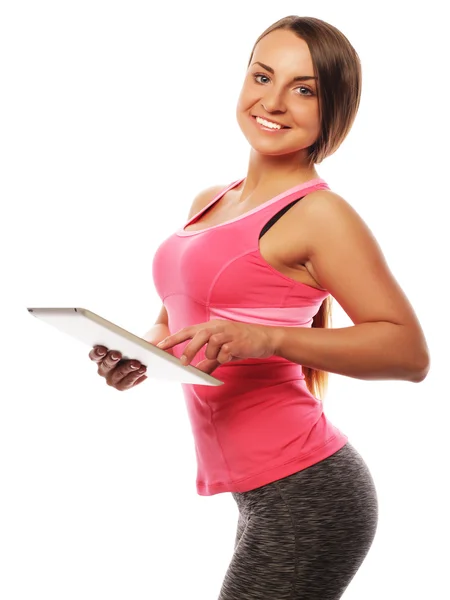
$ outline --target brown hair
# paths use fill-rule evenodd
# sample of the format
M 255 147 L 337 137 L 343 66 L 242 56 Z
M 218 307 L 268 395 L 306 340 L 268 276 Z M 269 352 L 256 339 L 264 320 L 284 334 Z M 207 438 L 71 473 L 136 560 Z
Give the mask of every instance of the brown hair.
M 317 88 L 321 130 L 317 139 L 309 149 L 308 157 L 309 165 L 318 164 L 337 150 L 347 136 L 354 122 L 360 103 L 362 76 L 360 59 L 357 53 L 344 34 L 335 27 L 319 18 L 294 16 L 283 17 L 267 28 L 258 38 L 253 47 L 248 65 L 250 65 L 256 45 L 265 36 L 276 29 L 286 29 L 293 32 L 307 43 L 311 55 L 315 76 L 319 78 Z M 310 392 L 323 401 L 328 386 L 328 372 L 317 370 L 304 366 L 305 381 Z M 313 319 L 312 327 L 331 327 L 332 313 L 332 297 L 328 296 Z

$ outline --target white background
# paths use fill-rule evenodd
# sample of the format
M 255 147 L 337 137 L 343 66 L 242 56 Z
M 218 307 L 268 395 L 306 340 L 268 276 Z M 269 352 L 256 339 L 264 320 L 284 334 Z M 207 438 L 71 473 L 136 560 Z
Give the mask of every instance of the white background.
M 88 357 L 89 348 L 27 314 L 26 306 L 83 306 L 142 336 L 153 324 L 162 305 L 152 282 L 151 263 L 158 245 L 185 222 L 193 196 L 210 185 L 227 184 L 246 175 L 250 147 L 236 124 L 235 107 L 254 40 L 272 22 L 291 14 L 320 17 L 338 27 L 351 40 L 363 63 L 363 90 L 360 111 L 348 137 L 337 153 L 316 167 L 320 175 L 361 214 L 378 240 L 390 267 L 417 312 L 431 349 L 432 367 L 427 379 L 419 384 L 402 381 L 363 381 L 332 374 L 325 410 L 367 462 L 376 483 L 380 501 L 379 529 L 369 554 L 344 595 L 346 600 L 449 598 L 448 435 L 448 238 L 448 48 L 444 3 L 379 2 L 374 5 L 345 2 L 177 2 L 153 8 L 145 1 L 9 2 L 2 4 L 0 19 L 1 142 L 2 378 L 0 414 L 0 593 L 2 600 L 34 599 L 137 600 L 149 598 L 215 600 L 232 555 L 238 512 L 230 493 L 201 498 L 195 491 L 196 464 L 194 446 L 180 385 L 151 380 L 125 394 L 108 387 Z M 335 301 L 333 327 L 352 325 Z

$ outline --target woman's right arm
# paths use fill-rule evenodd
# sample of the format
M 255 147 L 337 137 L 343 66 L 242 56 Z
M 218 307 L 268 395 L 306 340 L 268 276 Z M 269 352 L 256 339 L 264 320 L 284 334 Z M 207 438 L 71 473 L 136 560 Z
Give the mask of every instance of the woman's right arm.
M 111 350 L 102 346 L 94 346 L 89 355 L 90 359 L 98 365 L 98 374 L 106 379 L 107 384 L 120 391 L 130 389 L 147 379 L 146 372 L 146 366 L 140 364 L 140 361 L 132 359 L 122 359 L 121 353 L 115 350 Z M 156 345 L 162 340 L 170 335 L 167 311 L 163 303 L 163 305 L 154 325 L 142 338 L 152 344 Z M 213 186 L 205 190 L 196 196 L 192 204 L 189 214 L 188 221 L 194 216 L 205 206 L 225 187 L 223 186 Z M 169 349 L 165 352 L 170 352 L 173 356 L 173 349 Z
M 163 305 L 154 326 L 149 329 L 143 337 L 143 339 L 154 345 L 156 345 L 161 341 L 170 335 L 170 331 L 168 325 L 168 314 L 166 309 L 164 305 Z M 166 350 L 173 355 L 172 349 Z

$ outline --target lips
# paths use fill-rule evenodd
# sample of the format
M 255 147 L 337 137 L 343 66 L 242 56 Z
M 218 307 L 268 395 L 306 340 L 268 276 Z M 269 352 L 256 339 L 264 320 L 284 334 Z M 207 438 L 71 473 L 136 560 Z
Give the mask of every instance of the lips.
M 291 128 L 288 126 L 286 126 L 281 123 L 274 121 L 273 121 L 270 119 L 266 119 L 266 118 L 259 115 L 252 115 L 252 118 L 256 119 L 256 117 L 258 117 L 262 119 L 264 119 L 268 121 L 279 125 L 283 128 Z

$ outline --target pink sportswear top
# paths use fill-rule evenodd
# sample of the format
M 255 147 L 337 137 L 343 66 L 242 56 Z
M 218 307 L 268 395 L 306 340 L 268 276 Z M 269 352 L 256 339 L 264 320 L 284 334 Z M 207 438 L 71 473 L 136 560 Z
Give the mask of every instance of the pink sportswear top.
M 266 359 L 248 359 L 226 363 L 215 369 L 212 375 L 223 381 L 224 385 L 215 387 L 196 384 L 181 384 L 193 433 L 197 462 L 196 488 L 199 495 L 207 496 L 225 492 L 244 492 L 264 485 L 304 469 L 332 455 L 345 445 L 348 438 L 326 418 L 321 402 L 307 388 L 301 366 L 279 356 Z M 153 259 L 153 275 L 155 287 L 167 310 L 171 335 L 185 327 L 215 319 L 223 319 L 270 326 L 309 327 L 322 302 L 330 294 L 281 274 L 264 260 L 259 251 L 259 234 L 269 220 L 294 200 L 318 189 L 330 189 L 323 179 L 318 178 L 289 189 L 242 215 L 220 224 L 196 231 L 184 231 L 185 227 L 194 222 L 229 190 L 239 185 L 244 178 L 234 182 L 223 190 L 202 210 L 158 247 Z M 173 347 L 174 356 L 180 357 L 189 340 Z M 205 344 L 192 361 L 193 366 L 205 358 Z

